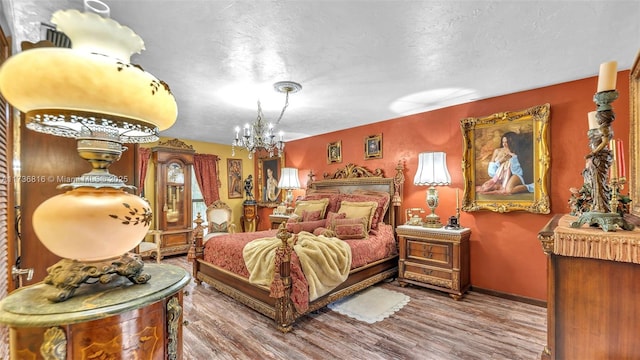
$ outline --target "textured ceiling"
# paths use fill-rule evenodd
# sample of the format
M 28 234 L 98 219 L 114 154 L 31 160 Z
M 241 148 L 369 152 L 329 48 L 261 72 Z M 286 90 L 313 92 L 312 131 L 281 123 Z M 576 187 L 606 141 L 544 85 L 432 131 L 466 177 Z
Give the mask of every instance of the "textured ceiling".
M 231 144 L 234 127 L 254 120 L 259 98 L 267 120 L 276 119 L 285 99 L 271 88 L 274 81 L 289 80 L 299 82 L 303 88 L 301 92 L 291 95 L 288 109 L 278 127 L 285 132 L 285 140 L 296 139 L 471 101 L 597 75 L 599 63 L 617 59 L 619 71 L 629 69 L 640 47 L 640 1 L 281 1 L 114 0 L 105 2 L 111 7 L 111 17 L 132 29 L 144 39 L 147 50 L 131 60 L 168 83 L 177 100 L 179 114 L 176 124 L 160 135 L 184 139 Z M 70 8 L 82 9 L 82 1 L 2 0 L 3 12 L 15 26 L 15 40 L 40 40 L 40 22 L 48 23 L 53 10 Z

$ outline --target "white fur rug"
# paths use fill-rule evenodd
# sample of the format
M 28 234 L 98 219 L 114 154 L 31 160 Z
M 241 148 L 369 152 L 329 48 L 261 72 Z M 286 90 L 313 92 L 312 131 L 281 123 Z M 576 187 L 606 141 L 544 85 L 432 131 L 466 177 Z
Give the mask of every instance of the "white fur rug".
M 401 293 L 374 286 L 347 297 L 329 304 L 328 307 L 332 310 L 342 314 L 370 324 L 383 320 L 398 311 L 410 301 L 410 297 Z

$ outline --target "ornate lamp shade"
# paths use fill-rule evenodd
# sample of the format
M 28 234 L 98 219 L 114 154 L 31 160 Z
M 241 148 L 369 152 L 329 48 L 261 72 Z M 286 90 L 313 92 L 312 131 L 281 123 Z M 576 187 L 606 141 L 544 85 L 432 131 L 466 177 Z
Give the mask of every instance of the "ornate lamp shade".
M 152 215 L 149 204 L 141 198 L 118 189 L 107 188 L 97 189 L 82 187 L 53 197 L 42 203 L 35 211 L 33 215 L 33 224 L 35 233 L 43 244 L 52 252 L 60 257 L 85 261 L 91 261 L 102 260 L 117 257 L 129 251 L 143 239 L 148 231 Z
M 435 214 L 435 210 L 439 202 L 437 190 L 434 185 L 449 185 L 452 181 L 446 165 L 446 153 L 442 152 L 426 152 L 419 154 L 418 168 L 414 180 L 414 185 L 425 185 L 430 186 L 426 195 L 426 202 L 432 213 L 425 218 L 424 226 L 437 228 L 442 226 L 439 216 Z
M 55 11 L 51 21 L 72 40 L 72 49 L 52 47 L 39 47 L 24 51 L 9 58 L 0 69 L 0 91 L 12 105 L 27 115 L 27 128 L 60 136 L 79 137 L 83 130 L 100 128 L 116 133 L 121 142 L 150 142 L 158 140 L 158 130 L 168 129 L 175 121 L 177 116 L 177 104 L 167 85 L 137 65 L 130 64 L 130 56 L 144 49 L 144 44 L 141 38 L 128 28 L 111 19 L 90 12 L 82 13 L 76 10 Z
M 299 189 L 301 186 L 299 180 L 298 173 L 298 169 L 294 168 L 288 168 L 286 167 L 281 169 L 280 179 L 278 185 L 279 188 L 282 189 L 287 190 L 287 193 L 285 201 L 287 207 L 289 207 L 293 200 L 292 191 L 294 189 Z M 290 212 L 288 208 L 287 210 L 287 212 Z

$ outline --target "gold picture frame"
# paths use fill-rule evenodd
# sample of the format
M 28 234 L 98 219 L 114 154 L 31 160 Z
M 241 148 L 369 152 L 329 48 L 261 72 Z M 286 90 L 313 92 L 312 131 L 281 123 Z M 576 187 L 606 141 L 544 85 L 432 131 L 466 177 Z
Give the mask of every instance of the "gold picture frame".
M 382 134 L 376 134 L 378 135 L 373 135 L 365 137 L 364 142 L 364 156 L 365 160 L 378 158 L 382 158 Z
M 550 213 L 550 201 L 548 189 L 550 163 L 548 126 L 550 118 L 550 104 L 543 104 L 519 111 L 497 113 L 489 116 L 477 118 L 460 119 L 464 145 L 463 160 L 464 193 L 461 210 L 468 212 L 487 210 L 502 213 L 513 211 L 527 211 L 533 213 L 546 214 Z
M 243 184 L 242 159 L 236 159 L 228 158 L 227 161 L 228 192 L 228 199 L 243 198 Z
M 281 158 L 277 156 L 273 157 L 262 158 L 258 160 L 258 167 L 257 184 L 258 196 L 257 200 L 258 206 L 273 208 L 277 207 L 282 201 L 282 192 L 278 185 L 278 183 L 281 171 L 285 164 L 284 153 Z
M 640 217 L 640 157 L 636 156 L 640 150 L 640 52 L 638 52 L 630 72 L 630 130 L 628 151 L 630 164 L 630 170 L 628 174 L 629 192 L 629 196 L 631 200 L 630 212 L 632 215 Z
M 342 158 L 341 141 L 335 141 L 337 142 L 332 142 L 328 143 L 327 148 L 327 163 L 329 164 L 336 163 L 340 163 L 342 162 Z

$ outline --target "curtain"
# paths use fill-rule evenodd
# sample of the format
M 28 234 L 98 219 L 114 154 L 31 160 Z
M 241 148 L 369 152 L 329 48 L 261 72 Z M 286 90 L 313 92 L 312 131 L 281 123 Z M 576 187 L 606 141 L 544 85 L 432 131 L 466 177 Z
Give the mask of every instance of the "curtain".
M 138 190 L 138 194 L 142 197 L 144 197 L 144 187 L 146 175 L 151 153 L 151 149 L 149 148 L 138 147 L 137 155 L 137 170 L 139 175 L 138 180 L 138 184 L 136 184 Z
M 217 167 L 219 158 L 217 155 L 207 154 L 194 154 L 194 170 L 196 179 L 201 191 L 206 207 L 210 206 L 215 201 L 220 199 L 219 192 L 219 183 Z

